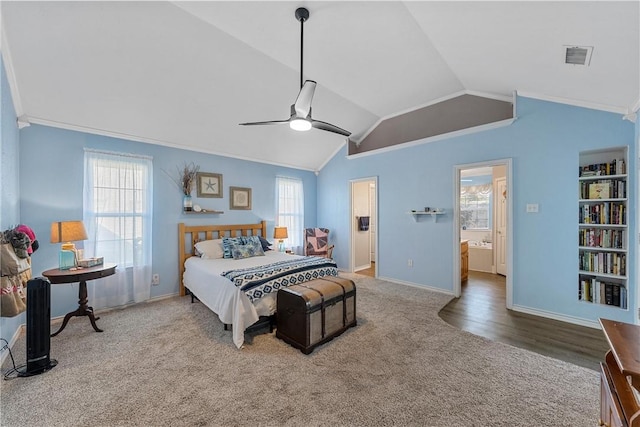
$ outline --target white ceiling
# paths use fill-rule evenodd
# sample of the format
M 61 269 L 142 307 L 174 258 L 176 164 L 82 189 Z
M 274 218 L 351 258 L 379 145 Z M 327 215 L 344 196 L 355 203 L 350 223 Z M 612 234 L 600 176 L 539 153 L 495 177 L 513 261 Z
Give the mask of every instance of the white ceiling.
M 415 1 L 297 2 L 1 2 L 3 42 L 2 49 L 18 113 L 29 121 L 317 171 L 346 142 L 342 136 L 313 129 L 302 134 L 283 126 L 242 127 L 239 122 L 286 119 L 299 89 L 300 23 L 293 17 L 296 7 L 307 6 L 311 16 L 305 24 L 305 77 L 319 82 L 313 102 L 313 117 L 350 130 L 357 141 L 381 118 L 421 106 L 462 91 L 510 97 L 514 90 L 545 99 L 554 99 L 621 112 L 637 108 L 640 90 L 640 10 L 638 1 L 560 2 L 456 2 Z M 564 65 L 563 45 L 594 46 L 590 67 Z

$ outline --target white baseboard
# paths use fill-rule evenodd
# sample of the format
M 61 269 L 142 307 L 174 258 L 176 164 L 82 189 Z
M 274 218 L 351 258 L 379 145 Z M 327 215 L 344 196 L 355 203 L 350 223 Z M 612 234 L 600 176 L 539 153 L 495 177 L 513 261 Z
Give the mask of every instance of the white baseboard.
M 21 324 L 16 330 L 16 331 L 11 339 L 9 340 L 8 345 L 9 349 L 13 349 L 13 347 L 15 343 L 18 339 L 22 333 L 26 326 L 26 324 Z M 7 351 L 2 352 L 1 356 L 0 357 L 0 364 L 1 366 L 4 362 L 9 353 L 8 349 Z
M 547 318 L 564 322 L 597 329 L 601 329 L 600 324 L 596 321 L 570 316 L 560 314 L 543 310 L 534 309 L 527 307 L 517 305 L 513 305 L 512 310 L 515 311 L 533 315 Z
M 416 288 L 424 289 L 441 293 L 453 296 L 453 291 L 435 287 L 427 285 L 419 284 L 411 282 L 403 281 L 396 279 L 384 277 L 377 277 L 377 279 L 387 281 L 393 283 Z

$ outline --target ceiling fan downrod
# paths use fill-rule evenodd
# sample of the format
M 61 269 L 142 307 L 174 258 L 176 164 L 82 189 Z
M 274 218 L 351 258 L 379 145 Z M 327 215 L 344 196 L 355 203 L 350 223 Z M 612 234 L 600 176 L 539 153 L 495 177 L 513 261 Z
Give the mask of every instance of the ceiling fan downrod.
M 301 30 L 300 35 L 301 33 L 300 50 L 300 89 L 302 89 L 304 83 L 303 78 L 303 54 L 304 40 L 303 31 L 304 23 L 309 17 L 309 13 L 308 9 L 302 7 L 295 10 L 295 15 L 296 19 L 301 23 Z

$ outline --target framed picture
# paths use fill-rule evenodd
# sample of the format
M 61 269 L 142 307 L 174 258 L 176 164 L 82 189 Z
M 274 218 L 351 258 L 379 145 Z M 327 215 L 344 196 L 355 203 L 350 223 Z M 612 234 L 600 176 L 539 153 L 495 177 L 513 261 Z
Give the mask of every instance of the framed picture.
M 198 172 L 196 176 L 197 188 L 197 197 L 223 198 L 222 188 L 223 188 L 222 178 L 222 174 L 212 173 Z
M 234 187 L 230 187 L 230 209 L 235 210 L 251 210 L 251 188 Z

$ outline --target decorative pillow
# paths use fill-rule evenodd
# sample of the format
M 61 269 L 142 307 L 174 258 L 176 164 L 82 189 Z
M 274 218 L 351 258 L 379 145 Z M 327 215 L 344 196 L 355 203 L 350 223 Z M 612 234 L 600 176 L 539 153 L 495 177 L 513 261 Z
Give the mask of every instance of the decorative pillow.
M 258 256 L 264 256 L 264 251 L 263 253 L 262 247 L 259 241 L 250 240 L 245 245 L 239 244 L 231 244 L 231 251 L 233 259 L 241 259 L 253 257 Z
M 213 240 L 208 240 L 197 242 L 195 245 L 196 253 L 199 253 L 201 258 L 210 259 L 218 259 L 224 257 L 224 253 L 222 245 L 222 239 L 215 239 Z
M 263 251 L 267 251 L 272 250 L 271 247 L 272 243 L 271 243 L 262 237 L 261 236 L 257 236 L 261 244 Z
M 306 252 L 308 255 L 313 254 L 322 254 L 327 252 L 328 248 L 328 230 L 319 228 L 315 228 L 313 229 L 306 229 L 306 242 L 307 240 Z
M 235 245 L 243 245 L 244 243 L 244 238 L 242 237 L 226 237 L 222 239 L 223 252 L 224 252 L 223 258 L 233 258 L 232 251 L 231 253 L 232 247 L 230 246 Z

